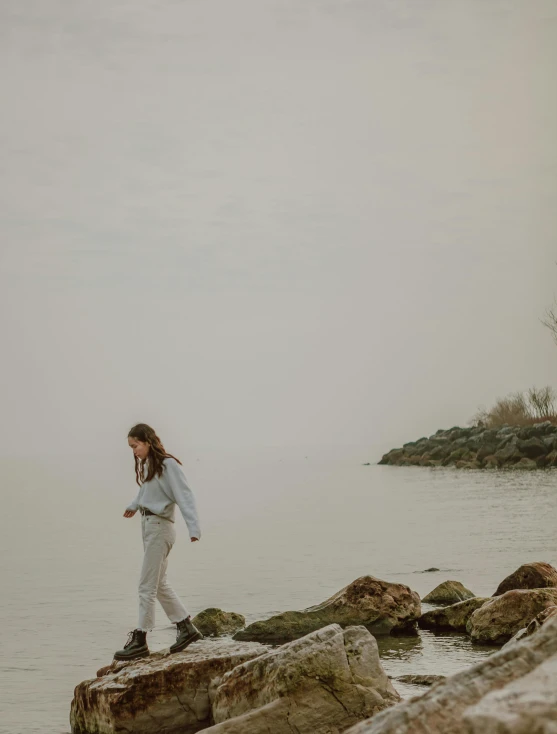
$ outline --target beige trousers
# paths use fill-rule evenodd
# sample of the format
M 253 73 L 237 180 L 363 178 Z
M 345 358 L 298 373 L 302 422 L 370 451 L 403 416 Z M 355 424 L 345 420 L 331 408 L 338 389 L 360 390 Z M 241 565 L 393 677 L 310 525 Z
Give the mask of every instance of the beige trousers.
M 158 599 L 170 621 L 174 623 L 179 622 L 190 615 L 167 580 L 167 572 L 168 556 L 176 538 L 176 533 L 174 523 L 156 515 L 142 515 L 141 520 L 144 555 L 139 584 L 139 621 L 138 628 L 145 631 L 153 630 L 155 623 L 155 603 Z

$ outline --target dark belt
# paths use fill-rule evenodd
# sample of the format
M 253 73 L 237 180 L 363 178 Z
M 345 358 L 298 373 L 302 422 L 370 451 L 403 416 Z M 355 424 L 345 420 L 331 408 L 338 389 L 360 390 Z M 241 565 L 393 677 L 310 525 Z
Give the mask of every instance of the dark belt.
M 146 508 L 140 507 L 139 509 L 141 514 L 144 515 L 154 515 L 155 513 Z

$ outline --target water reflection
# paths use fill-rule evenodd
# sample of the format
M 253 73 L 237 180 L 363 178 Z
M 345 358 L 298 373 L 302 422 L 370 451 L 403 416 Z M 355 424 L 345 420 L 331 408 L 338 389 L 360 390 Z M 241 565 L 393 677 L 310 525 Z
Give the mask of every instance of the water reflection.
M 403 675 L 436 675 L 449 676 L 476 663 L 492 654 L 500 648 L 473 644 L 467 635 L 460 633 L 438 633 L 421 629 L 418 636 L 384 636 L 377 639 L 382 664 L 388 675 L 394 679 Z M 425 691 L 428 687 L 406 684 L 394 680 L 395 687 L 403 698 L 409 698 Z

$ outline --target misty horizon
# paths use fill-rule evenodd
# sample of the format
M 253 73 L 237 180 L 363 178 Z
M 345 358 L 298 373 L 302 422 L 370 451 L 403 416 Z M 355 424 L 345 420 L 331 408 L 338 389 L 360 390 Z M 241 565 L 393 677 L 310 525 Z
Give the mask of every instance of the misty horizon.
M 150 422 L 173 453 L 279 448 L 286 451 L 335 447 L 378 461 L 381 451 L 456 424 L 465 425 L 479 408 L 512 391 L 554 383 L 557 350 L 541 320 L 556 291 L 555 223 L 557 109 L 553 93 L 555 6 L 549 2 L 440 3 L 288 2 L 193 2 L 141 8 L 124 0 L 108 5 L 61 2 L 6 4 L 1 8 L 4 160 L 0 176 L 3 204 L 1 279 L 3 356 L 1 456 L 117 453 L 124 450 L 127 431 L 136 421 Z

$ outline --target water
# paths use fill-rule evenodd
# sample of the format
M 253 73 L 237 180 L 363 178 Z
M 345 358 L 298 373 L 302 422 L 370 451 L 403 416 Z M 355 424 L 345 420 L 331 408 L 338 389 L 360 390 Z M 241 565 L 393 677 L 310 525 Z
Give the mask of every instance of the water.
M 512 474 L 363 466 L 352 456 L 335 459 L 331 455 L 287 456 L 271 449 L 266 455 L 203 454 L 186 462 L 187 475 L 198 496 L 204 531 L 201 543 L 189 544 L 184 522 L 179 516 L 177 541 L 170 558 L 169 578 L 193 614 L 211 605 L 244 614 L 249 622 L 281 610 L 306 608 L 325 599 L 360 575 L 369 574 L 410 585 L 422 596 L 444 579 L 457 579 L 479 595 L 491 595 L 502 578 L 523 562 L 542 560 L 557 564 L 555 532 L 557 504 L 555 473 Z M 2 658 L 0 678 L 3 733 L 68 733 L 68 714 L 74 686 L 108 662 L 136 622 L 136 585 L 141 559 L 139 519 L 124 520 L 122 511 L 135 492 L 129 457 L 110 459 L 108 473 L 75 457 L 64 462 L 3 461 L 0 481 L 14 490 L 3 501 L 3 530 L 0 540 Z M 450 674 L 491 653 L 493 648 L 476 648 L 462 635 L 437 635 L 423 631 L 418 638 L 380 640 L 382 658 L 389 674 Z M 150 641 L 154 650 L 169 645 L 174 631 L 158 609 L 157 628 Z M 404 696 L 417 691 L 415 687 L 395 684 Z M 432 565 L 442 569 L 436 573 L 421 573 Z

